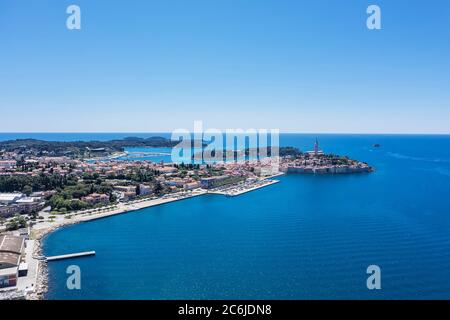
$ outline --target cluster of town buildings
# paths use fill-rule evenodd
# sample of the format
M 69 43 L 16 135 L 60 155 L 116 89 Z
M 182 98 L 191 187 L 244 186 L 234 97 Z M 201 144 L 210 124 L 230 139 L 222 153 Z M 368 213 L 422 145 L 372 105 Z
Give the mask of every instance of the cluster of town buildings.
M 286 173 L 315 174 L 338 174 L 361 173 L 374 171 L 367 163 L 349 159 L 346 157 L 341 157 L 333 155 L 325 155 L 323 151 L 319 149 L 319 142 L 316 140 L 313 151 L 308 151 L 303 154 L 292 157 L 286 157 L 281 159 L 280 164 L 280 171 Z
M 372 169 L 368 164 L 341 157 L 325 155 L 319 148 L 317 140 L 313 151 L 306 152 L 298 155 L 258 160 L 250 160 L 226 163 L 217 163 L 212 165 L 178 166 L 173 164 L 157 163 L 149 161 L 123 161 L 119 160 L 97 161 L 86 161 L 63 156 L 57 157 L 30 155 L 18 161 L 17 153 L 3 153 L 0 159 L 0 176 L 23 175 L 35 176 L 45 174 L 58 174 L 63 176 L 72 175 L 81 181 L 88 175 L 101 179 L 113 188 L 113 193 L 119 201 L 127 201 L 139 196 L 154 196 L 156 185 L 163 186 L 165 192 L 173 192 L 193 190 L 198 188 L 209 189 L 246 180 L 275 175 L 281 172 L 288 173 L 338 174 L 345 173 L 370 172 Z M 9 216 L 19 213 L 27 213 L 37 210 L 45 204 L 43 198 L 49 198 L 48 192 L 56 192 L 52 190 L 44 192 L 35 193 L 28 197 L 20 193 L 14 193 L 0 194 L 0 216 Z M 91 205 L 108 205 L 111 200 L 110 194 L 92 193 L 79 199 Z M 155 178 L 150 181 L 146 182 L 138 182 L 129 177 L 140 173 L 151 172 Z
M 113 193 L 119 201 L 126 201 L 131 200 L 138 196 L 150 196 L 154 194 L 156 184 L 163 186 L 166 191 L 173 192 L 194 190 L 199 188 L 210 189 L 224 184 L 231 183 L 241 180 L 271 173 L 273 170 L 264 170 L 264 162 L 247 161 L 236 163 L 215 164 L 213 171 L 209 165 L 189 166 L 181 167 L 173 164 L 157 163 L 149 161 L 123 161 L 119 160 L 99 161 L 85 161 L 64 157 L 42 157 L 32 156 L 21 160 L 21 164 L 13 158 L 14 154 L 4 155 L 3 158 L 10 156 L 10 159 L 0 159 L 0 176 L 38 176 L 44 174 L 57 174 L 63 176 L 71 175 L 82 181 L 86 175 L 98 177 L 109 184 L 113 189 Z M 21 193 L 8 193 L 0 194 L 0 216 L 8 217 L 18 213 L 29 213 L 44 206 L 44 199 L 52 195 L 56 191 L 50 191 L 34 193 L 28 197 Z M 79 199 L 92 205 L 106 205 L 110 203 L 110 194 L 93 193 Z M 141 172 L 154 172 L 154 180 L 150 182 L 144 182 L 140 183 L 130 180 L 130 176 Z
M 321 157 L 313 157 L 306 155 L 306 156 L 294 159 L 282 159 L 280 165 L 280 171 L 289 174 L 293 173 L 302 174 L 341 174 L 358 173 L 371 172 L 373 169 L 368 164 L 352 160 L 348 160 L 338 161 Z

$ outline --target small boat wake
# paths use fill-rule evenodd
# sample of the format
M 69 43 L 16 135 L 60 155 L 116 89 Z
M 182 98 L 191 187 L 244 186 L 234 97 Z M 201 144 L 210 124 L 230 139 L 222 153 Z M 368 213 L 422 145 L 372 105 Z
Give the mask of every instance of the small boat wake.
M 450 163 L 450 159 L 432 158 L 418 157 L 401 154 L 399 153 L 387 152 L 387 155 L 394 158 L 399 159 L 405 160 L 420 161 L 424 162 L 443 163 Z

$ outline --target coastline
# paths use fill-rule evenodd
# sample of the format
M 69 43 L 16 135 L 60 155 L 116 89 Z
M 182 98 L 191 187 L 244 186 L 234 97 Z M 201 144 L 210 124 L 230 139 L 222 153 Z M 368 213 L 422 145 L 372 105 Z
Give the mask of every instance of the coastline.
M 44 222 L 34 225 L 31 232 L 31 236 L 35 241 L 35 246 L 33 252 L 33 258 L 38 260 L 38 267 L 34 291 L 25 297 L 29 300 L 43 300 L 46 292 L 48 291 L 48 268 L 47 261 L 43 257 L 43 241 L 46 236 L 59 229 L 64 227 L 86 222 L 107 218 L 113 216 L 164 204 L 187 199 L 206 194 L 209 192 L 197 189 L 190 193 L 186 194 L 177 194 L 164 198 L 139 200 L 134 202 L 123 204 L 119 204 L 116 208 L 103 212 L 86 215 L 81 214 L 71 219 L 65 219 L 64 221 L 54 222 Z
M 113 216 L 173 202 L 208 194 L 218 194 L 236 196 L 262 188 L 280 182 L 277 180 L 270 180 L 271 178 L 282 175 L 282 173 L 259 179 L 259 184 L 247 188 L 231 194 L 201 189 L 196 189 L 189 192 L 183 192 L 160 198 L 154 199 L 147 199 L 137 200 L 127 203 L 120 203 L 115 207 L 104 212 L 94 213 L 79 213 L 70 219 L 62 219 L 56 222 L 39 222 L 31 228 L 31 238 L 35 240 L 35 245 L 33 253 L 33 258 L 38 260 L 38 266 L 34 291 L 25 297 L 29 300 L 44 300 L 46 292 L 48 291 L 48 265 L 43 253 L 43 241 L 46 236 L 59 229 L 64 227 L 86 222 L 107 218 Z M 234 186 L 241 188 L 243 186 Z

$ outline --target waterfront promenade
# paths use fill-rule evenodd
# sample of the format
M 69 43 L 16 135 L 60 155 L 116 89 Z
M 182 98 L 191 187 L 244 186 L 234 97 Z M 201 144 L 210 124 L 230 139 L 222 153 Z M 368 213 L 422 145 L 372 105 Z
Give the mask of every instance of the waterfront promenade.
M 58 215 L 51 219 L 48 213 L 43 214 L 47 219 L 41 222 L 37 222 L 32 228 L 32 237 L 36 239 L 40 239 L 48 233 L 56 229 L 67 225 L 99 219 L 105 218 L 111 216 L 137 210 L 181 200 L 207 194 L 216 194 L 236 196 L 241 194 L 259 189 L 280 182 L 278 181 L 269 179 L 281 175 L 280 174 L 260 179 L 254 182 L 230 186 L 222 189 L 217 189 L 210 191 L 203 189 L 196 189 L 191 191 L 187 191 L 166 195 L 159 198 L 143 199 L 117 204 L 101 211 L 89 210 L 81 211 L 77 213 L 68 215 Z
M 46 221 L 36 223 L 32 229 L 32 236 L 37 239 L 40 239 L 48 233 L 56 229 L 67 225 L 99 219 L 106 218 L 114 215 L 121 214 L 149 207 L 160 205 L 193 197 L 208 193 L 204 190 L 200 189 L 196 189 L 191 192 L 186 192 L 174 194 L 155 199 L 145 199 L 137 200 L 125 203 L 120 203 L 102 211 L 87 210 L 71 215 L 70 219 L 62 215 Z

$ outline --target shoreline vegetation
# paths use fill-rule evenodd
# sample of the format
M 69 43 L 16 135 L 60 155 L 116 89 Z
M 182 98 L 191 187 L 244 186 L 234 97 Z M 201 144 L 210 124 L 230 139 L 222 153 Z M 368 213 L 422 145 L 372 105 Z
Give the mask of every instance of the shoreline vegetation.
M 220 150 L 211 155 L 221 161 L 206 163 L 169 163 L 127 159 L 124 147 L 172 147 L 178 143 L 161 137 L 146 138 L 130 138 L 100 142 L 52 142 L 30 139 L 15 140 L 0 142 L 0 231 L 14 232 L 28 227 L 28 234 L 34 241 L 33 263 L 37 262 L 37 276 L 31 289 L 26 296 L 27 299 L 44 299 L 48 286 L 48 268 L 42 249 L 42 242 L 48 234 L 62 227 L 108 217 L 115 215 L 207 194 L 222 195 L 232 197 L 278 183 L 273 177 L 285 174 L 339 174 L 370 173 L 373 169 L 369 164 L 341 156 L 321 152 L 317 139 L 313 151 L 303 152 L 293 147 L 267 147 L 263 149 L 246 149 L 235 151 Z

